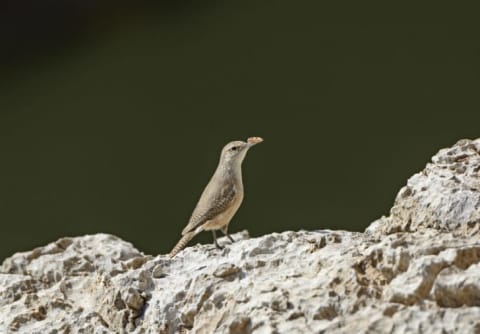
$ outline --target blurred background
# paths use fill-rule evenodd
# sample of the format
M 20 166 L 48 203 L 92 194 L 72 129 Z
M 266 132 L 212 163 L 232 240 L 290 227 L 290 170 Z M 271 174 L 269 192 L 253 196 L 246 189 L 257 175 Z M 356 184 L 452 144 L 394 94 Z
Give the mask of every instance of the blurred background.
M 176 243 L 202 191 L 216 167 L 221 148 L 227 141 L 261 135 L 265 142 L 251 150 L 244 163 L 245 201 L 230 226 L 231 232 L 248 229 L 253 236 L 286 230 L 343 229 L 362 231 L 369 223 L 388 212 L 397 192 L 411 175 L 421 170 L 435 152 L 461 139 L 479 137 L 480 46 L 478 25 L 468 24 L 469 19 L 449 20 L 439 16 L 435 8 L 408 8 L 403 11 L 389 8 L 329 7 L 319 1 L 145 1 L 115 1 L 57 0 L 31 1 L 7 0 L 0 7 L 0 260 L 18 251 L 29 250 L 62 237 L 105 232 L 117 235 L 149 254 L 166 253 Z M 211 233 L 205 233 L 193 242 L 211 242 Z

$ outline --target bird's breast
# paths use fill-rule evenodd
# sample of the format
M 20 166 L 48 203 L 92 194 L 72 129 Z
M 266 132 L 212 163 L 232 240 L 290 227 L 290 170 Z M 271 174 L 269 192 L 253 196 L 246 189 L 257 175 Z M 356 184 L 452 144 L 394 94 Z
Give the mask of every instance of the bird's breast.
M 243 199 L 243 194 L 239 194 L 239 196 L 236 196 L 231 205 L 225 210 L 212 219 L 208 221 L 204 225 L 203 230 L 215 230 L 220 229 L 229 224 L 229 223 L 237 211 L 241 204 Z

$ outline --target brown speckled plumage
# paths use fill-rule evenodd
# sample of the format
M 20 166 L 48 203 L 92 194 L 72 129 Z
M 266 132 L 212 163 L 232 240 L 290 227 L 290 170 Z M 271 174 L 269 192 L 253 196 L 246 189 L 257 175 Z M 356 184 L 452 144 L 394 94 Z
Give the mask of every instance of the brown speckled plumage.
M 243 199 L 243 187 L 241 167 L 242 162 L 249 148 L 254 145 L 263 141 L 260 137 L 250 137 L 247 142 L 239 141 L 234 141 L 229 143 L 223 148 L 218 166 L 214 174 L 202 194 L 195 208 L 187 225 L 182 232 L 183 236 L 170 253 L 171 257 L 175 256 L 197 234 L 205 230 L 211 230 L 213 233 L 215 245 L 220 248 L 216 240 L 215 230 L 220 230 L 232 240 L 228 233 L 228 224 L 240 206 Z
M 215 218 L 219 214 L 220 214 L 230 207 L 236 199 L 239 192 L 235 189 L 239 186 L 230 180 L 226 179 L 220 189 L 213 189 L 214 187 L 210 182 L 202 195 L 192 214 L 188 224 L 182 232 L 182 235 L 194 230 L 206 222 Z

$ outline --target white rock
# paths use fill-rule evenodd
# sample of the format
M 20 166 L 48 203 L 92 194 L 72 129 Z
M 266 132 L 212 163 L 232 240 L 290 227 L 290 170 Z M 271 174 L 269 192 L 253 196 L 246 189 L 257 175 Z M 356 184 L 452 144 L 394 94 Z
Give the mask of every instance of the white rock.
M 363 233 L 324 230 L 274 233 L 250 240 L 246 231 L 235 235 L 236 242 L 230 245 L 227 239 L 220 239 L 228 245 L 221 252 L 210 245 L 198 245 L 185 249 L 172 260 L 165 255 L 145 256 L 130 244 L 116 237 L 104 234 L 62 239 L 29 252 L 18 253 L 5 260 L 0 268 L 0 333 L 207 333 L 480 333 L 480 327 L 480 184 L 480 141 L 463 140 L 450 149 L 441 150 L 423 172 L 413 176 L 399 193 L 389 216 L 376 221 Z
M 409 179 L 406 186 L 399 191 L 388 218 L 382 218 L 372 226 L 368 228 L 366 232 L 373 233 L 388 234 L 403 231 L 415 231 L 426 228 L 433 228 L 445 231 L 461 231 L 473 233 L 479 231 L 480 211 L 480 138 L 472 141 L 465 139 L 459 141 L 450 148 L 440 150 L 422 172 L 416 174 Z

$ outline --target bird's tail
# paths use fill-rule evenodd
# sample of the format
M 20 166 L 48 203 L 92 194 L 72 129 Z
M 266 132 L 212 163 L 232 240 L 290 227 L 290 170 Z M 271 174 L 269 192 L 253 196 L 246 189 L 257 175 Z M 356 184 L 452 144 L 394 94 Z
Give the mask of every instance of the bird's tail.
M 182 236 L 182 237 L 175 246 L 169 254 L 170 258 L 172 258 L 185 247 L 190 240 L 195 236 L 194 231 L 191 231 Z

